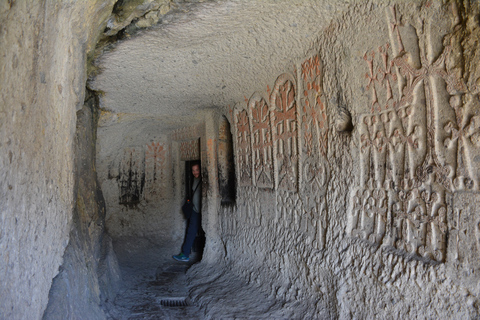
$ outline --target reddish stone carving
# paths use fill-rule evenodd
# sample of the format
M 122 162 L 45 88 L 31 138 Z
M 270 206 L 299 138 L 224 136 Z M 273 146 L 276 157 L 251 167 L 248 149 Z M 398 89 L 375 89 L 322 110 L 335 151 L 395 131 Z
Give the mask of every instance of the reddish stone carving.
M 254 179 L 256 187 L 268 188 L 272 188 L 274 187 L 273 152 L 273 145 L 270 124 L 270 112 L 269 107 L 264 99 L 258 95 L 254 95 L 249 102 L 249 110 L 252 123 L 252 143 L 253 157 Z
M 201 130 L 200 126 L 197 125 L 195 126 L 186 127 L 175 130 L 174 130 L 170 137 L 171 137 L 171 140 L 177 140 L 175 141 L 184 140 L 189 140 L 200 137 L 201 135 Z
M 237 164 L 239 175 L 239 186 L 252 186 L 252 157 L 251 140 L 251 136 L 250 125 L 248 115 L 246 110 L 242 110 L 237 113 L 235 118 L 236 136 L 237 160 Z
M 306 60 L 302 65 L 302 72 L 304 95 L 303 99 L 301 99 L 303 106 L 302 126 L 304 137 L 307 156 L 312 156 L 317 149 L 324 158 L 327 154 L 328 123 L 325 105 L 323 102 L 322 81 L 319 57 L 317 56 Z
M 298 183 L 298 147 L 297 138 L 298 134 L 297 119 L 297 107 L 295 97 L 295 81 L 292 76 L 285 74 L 279 77 L 276 82 L 271 95 L 272 117 L 272 124 L 276 154 L 275 156 L 278 179 L 277 188 L 288 191 L 297 191 Z
M 198 139 L 188 141 L 184 141 L 180 143 L 180 160 L 183 161 L 199 160 L 200 158 L 200 140 Z

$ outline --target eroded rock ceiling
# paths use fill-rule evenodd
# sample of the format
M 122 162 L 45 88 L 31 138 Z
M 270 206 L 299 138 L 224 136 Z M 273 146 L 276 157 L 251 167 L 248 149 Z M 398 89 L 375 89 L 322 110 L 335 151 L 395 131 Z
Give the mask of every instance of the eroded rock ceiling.
M 273 84 L 274 78 L 307 54 L 311 45 L 323 28 L 327 26 L 335 15 L 343 11 L 348 4 L 340 4 L 335 1 L 290 0 L 278 1 L 219 1 L 195 3 L 169 12 L 155 25 L 119 42 L 114 49 L 101 56 L 97 63 L 102 72 L 88 84 L 94 89 L 103 92 L 101 107 L 115 114 L 128 114 L 127 118 L 155 118 L 163 128 L 168 130 L 199 118 L 199 111 L 206 108 L 230 106 L 245 99 L 245 95 L 260 89 L 266 90 L 265 83 Z

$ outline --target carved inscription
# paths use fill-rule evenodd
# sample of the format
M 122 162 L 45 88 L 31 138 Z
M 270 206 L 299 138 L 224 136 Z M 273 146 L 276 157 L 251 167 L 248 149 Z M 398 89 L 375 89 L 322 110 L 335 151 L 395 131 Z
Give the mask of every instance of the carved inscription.
M 200 159 L 200 140 L 198 139 L 188 141 L 184 141 L 180 143 L 180 160 L 183 161 L 187 161 L 196 160 Z
M 278 189 L 289 191 L 297 191 L 298 185 L 298 148 L 297 137 L 298 133 L 297 116 L 297 108 L 295 96 L 295 81 L 290 75 L 284 74 L 279 77 L 276 82 L 271 95 L 272 117 L 272 125 L 274 137 L 276 167 L 278 179 L 277 184 Z
M 201 130 L 200 126 L 189 126 L 191 127 L 186 127 L 175 130 L 174 130 L 170 136 L 171 140 L 190 140 L 198 137 L 201 136 Z
M 249 108 L 252 125 L 252 135 L 253 165 L 255 186 L 263 188 L 274 188 L 274 177 L 273 160 L 272 156 L 273 152 L 273 147 L 272 136 L 270 126 L 270 111 L 267 102 L 261 96 L 255 95 L 249 100 Z
M 242 110 L 237 113 L 235 118 L 236 132 L 237 159 L 237 164 L 239 175 L 239 186 L 252 186 L 252 160 L 251 137 L 251 133 L 250 129 L 249 118 L 246 110 Z

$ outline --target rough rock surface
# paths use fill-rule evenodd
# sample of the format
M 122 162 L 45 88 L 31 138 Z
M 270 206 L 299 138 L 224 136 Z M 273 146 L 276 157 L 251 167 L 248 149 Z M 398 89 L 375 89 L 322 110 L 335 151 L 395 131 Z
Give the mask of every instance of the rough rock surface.
M 223 106 L 241 101 L 252 92 L 273 81 L 276 76 L 303 56 L 322 28 L 328 25 L 333 16 L 348 5 L 334 1 L 270 1 L 209 1 L 193 4 L 181 12 L 173 11 L 162 19 L 162 23 L 135 36 L 117 44 L 113 50 L 103 55 L 97 63 L 102 72 L 88 84 L 94 89 L 106 92 L 101 101 L 102 107 L 115 112 L 158 116 L 159 125 L 166 130 L 182 125 L 186 122 L 197 121 L 199 109 Z
M 49 302 L 44 314 L 43 319 L 71 319 L 75 318 L 94 319 L 104 319 L 105 315 L 102 309 L 106 302 L 115 298 L 120 284 L 121 275 L 110 237 L 105 231 L 105 205 L 102 193 L 97 181 L 95 166 L 96 129 L 98 118 L 98 100 L 95 94 L 89 93 L 84 107 L 77 112 L 77 131 L 75 139 L 75 168 L 76 185 L 75 190 L 76 198 L 73 216 L 73 221 L 68 244 L 63 257 L 63 262 L 58 275 L 54 278 L 49 295 Z
M 98 35 L 111 11 L 112 1 L 66 2 L 24 1 L 0 1 L 0 199 L 0 277 L 2 284 L 0 288 L 0 319 L 40 319 L 45 309 L 52 280 L 57 273 L 68 242 L 73 210 L 74 194 L 74 158 L 75 112 L 83 106 L 86 75 L 86 54 L 95 44 Z

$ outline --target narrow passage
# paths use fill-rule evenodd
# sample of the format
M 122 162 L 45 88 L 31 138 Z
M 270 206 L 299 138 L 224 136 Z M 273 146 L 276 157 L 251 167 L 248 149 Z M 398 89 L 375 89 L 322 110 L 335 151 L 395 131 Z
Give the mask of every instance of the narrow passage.
M 186 263 L 177 262 L 165 253 L 171 249 L 159 247 L 145 239 L 131 238 L 114 243 L 115 250 L 118 258 L 123 280 L 122 287 L 117 295 L 116 299 L 107 306 L 109 319 L 121 320 L 128 319 L 201 319 L 205 318 L 200 312 L 199 308 L 192 304 L 188 296 L 186 271 L 196 262 L 194 254 L 190 262 Z

